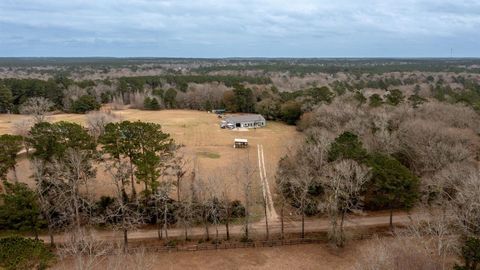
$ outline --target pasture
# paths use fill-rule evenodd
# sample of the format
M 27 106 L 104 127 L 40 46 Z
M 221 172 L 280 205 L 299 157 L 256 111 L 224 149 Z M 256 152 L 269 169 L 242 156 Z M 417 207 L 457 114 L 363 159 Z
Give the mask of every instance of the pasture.
M 286 153 L 288 146 L 294 144 L 299 141 L 301 134 L 295 130 L 295 126 L 290 126 L 277 122 L 268 122 L 266 127 L 244 131 L 238 131 L 219 128 L 220 119 L 214 114 L 200 111 L 186 110 L 176 110 L 146 111 L 132 109 L 113 111 L 123 120 L 151 122 L 161 124 L 164 131 L 170 134 L 177 143 L 185 146 L 181 150 L 190 167 L 191 172 L 187 174 L 185 183 L 189 183 L 193 179 L 192 172 L 195 171 L 195 180 L 200 181 L 208 181 L 212 178 L 219 180 L 227 187 L 231 199 L 242 199 L 241 187 L 235 174 L 241 161 L 248 160 L 251 167 L 256 190 L 260 187 L 259 166 L 257 151 L 257 146 L 262 144 L 264 153 L 266 178 L 273 193 L 275 185 L 275 176 L 278 160 Z M 97 176 L 93 184 L 94 196 L 108 195 L 112 193 L 113 185 L 108 174 L 100 166 L 97 170 Z M 27 118 L 29 116 L 0 114 L 0 134 L 12 133 L 14 122 Z M 20 180 L 32 185 L 30 164 L 27 158 L 22 155 L 17 166 L 17 174 Z M 48 121 L 70 121 L 85 125 L 86 116 L 77 114 L 56 114 L 48 117 Z M 233 149 L 233 142 L 235 138 L 246 138 L 249 142 L 249 149 Z M 139 184 L 138 191 L 142 188 Z

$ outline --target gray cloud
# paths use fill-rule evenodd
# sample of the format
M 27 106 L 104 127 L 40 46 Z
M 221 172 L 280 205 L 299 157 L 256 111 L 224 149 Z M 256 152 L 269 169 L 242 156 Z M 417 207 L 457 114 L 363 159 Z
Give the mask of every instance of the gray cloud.
M 457 1 L 431 0 L 367 0 L 363 1 L 341 0 L 332 1 L 320 0 L 206 0 L 202 1 L 136 0 L 2 0 L 0 4 L 0 56 L 29 55 L 99 55 L 105 53 L 118 56 L 150 55 L 155 56 L 380 56 L 387 52 L 393 56 L 443 56 L 453 46 L 466 56 L 480 56 L 478 48 L 480 37 L 480 2 L 471 0 Z M 114 43 L 116 48 L 108 50 Z

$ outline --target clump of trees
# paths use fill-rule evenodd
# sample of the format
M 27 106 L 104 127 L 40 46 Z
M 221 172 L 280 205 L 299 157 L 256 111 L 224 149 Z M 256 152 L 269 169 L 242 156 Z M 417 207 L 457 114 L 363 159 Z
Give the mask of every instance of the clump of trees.
M 347 214 L 365 207 L 372 209 L 391 209 L 406 208 L 411 208 L 418 196 L 418 180 L 408 169 L 392 157 L 375 153 L 368 153 L 357 136 L 350 132 L 343 133 L 332 141 L 328 134 L 315 132 L 308 135 L 307 139 L 295 155 L 285 157 L 280 161 L 277 178 L 277 182 L 283 195 L 290 203 L 292 207 L 297 208 L 302 216 L 302 225 L 306 214 L 312 215 L 323 213 L 329 217 L 332 225 L 330 235 L 331 240 L 338 246 L 343 246 L 345 242 L 345 234 L 343 228 L 345 218 Z M 393 230 L 392 215 L 391 214 L 390 225 Z
M 70 108 L 71 112 L 76 113 L 85 113 L 90 111 L 94 111 L 100 109 L 101 105 L 96 99 L 94 96 L 88 95 L 83 95 L 78 98 L 78 99 L 73 101 Z
M 159 238 L 168 238 L 168 231 L 171 226 L 177 224 L 185 229 L 185 239 L 188 239 L 188 229 L 192 226 L 202 224 L 206 230 L 206 240 L 210 239 L 210 226 L 215 226 L 215 242 L 220 242 L 218 226 L 225 224 L 228 240 L 230 236 L 229 227 L 233 220 L 244 218 L 248 221 L 250 203 L 245 207 L 238 201 L 231 201 L 227 194 L 228 190 L 219 177 L 206 182 L 195 178 L 188 187 L 189 169 L 180 151 L 181 146 L 175 144 L 168 134 L 163 132 L 160 125 L 152 123 L 123 121 L 119 122 L 107 113 L 93 113 L 89 115 L 87 128 L 71 122 L 38 122 L 31 128 L 24 139 L 20 136 L 1 135 L 0 157 L 5 157 L 2 169 L 2 177 L 15 168 L 16 156 L 25 142 L 32 150 L 28 155 L 31 160 L 33 175 L 36 184 L 33 189 L 24 184 L 4 181 L 0 210 L 0 229 L 27 231 L 37 235 L 39 230 L 47 229 L 50 236 L 50 244 L 54 246 L 54 236 L 56 232 L 67 230 L 71 235 L 72 244 L 67 246 L 69 254 L 84 255 L 81 247 L 91 225 L 107 226 L 122 232 L 124 236 L 124 250 L 128 249 L 128 232 L 146 224 L 157 224 Z M 112 184 L 116 187 L 113 196 L 104 196 L 97 202 L 92 191 L 92 183 L 98 169 L 103 169 L 111 176 Z M 248 171 L 250 180 L 245 191 L 246 196 L 251 196 L 252 171 Z

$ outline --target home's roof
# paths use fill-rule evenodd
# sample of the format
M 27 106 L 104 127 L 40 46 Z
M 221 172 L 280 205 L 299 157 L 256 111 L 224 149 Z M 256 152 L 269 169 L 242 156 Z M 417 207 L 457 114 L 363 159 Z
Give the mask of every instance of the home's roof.
M 258 114 L 242 114 L 240 115 L 233 115 L 226 118 L 225 121 L 230 123 L 249 122 L 261 121 L 265 121 L 265 119 L 262 115 Z

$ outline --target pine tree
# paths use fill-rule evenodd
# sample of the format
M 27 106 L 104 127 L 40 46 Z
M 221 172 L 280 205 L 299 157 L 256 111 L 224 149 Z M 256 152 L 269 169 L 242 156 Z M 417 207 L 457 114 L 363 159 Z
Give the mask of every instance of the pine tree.
M 0 113 L 7 113 L 11 111 L 13 107 L 13 102 L 12 104 L 13 98 L 13 96 L 11 90 L 4 85 L 2 84 L 0 84 Z

